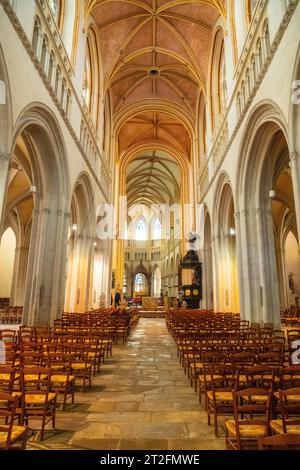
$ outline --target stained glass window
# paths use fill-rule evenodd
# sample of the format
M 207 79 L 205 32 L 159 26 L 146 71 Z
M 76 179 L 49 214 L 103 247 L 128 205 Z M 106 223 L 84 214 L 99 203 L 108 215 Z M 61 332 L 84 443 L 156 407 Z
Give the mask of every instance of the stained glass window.
M 137 273 L 135 277 L 135 292 L 145 292 L 147 287 L 147 280 L 145 275 L 141 273 Z
M 135 240 L 142 241 L 147 240 L 148 237 L 147 232 L 147 227 L 145 222 L 144 219 L 141 218 L 137 220 L 135 224 Z

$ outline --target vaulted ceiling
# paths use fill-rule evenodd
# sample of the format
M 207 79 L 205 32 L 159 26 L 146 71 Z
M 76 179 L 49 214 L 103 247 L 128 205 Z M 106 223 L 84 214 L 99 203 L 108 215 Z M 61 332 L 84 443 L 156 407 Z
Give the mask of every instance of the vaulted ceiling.
M 20 136 L 18 139 L 13 156 L 10 163 L 10 169 L 8 179 L 8 187 L 6 205 L 6 219 L 5 224 L 13 226 L 19 230 L 19 232 L 25 234 L 30 228 L 32 217 L 32 212 L 34 205 L 33 196 L 30 189 L 32 174 L 27 144 L 25 138 Z
M 146 143 L 161 144 L 168 145 L 183 154 L 189 159 L 190 147 L 190 137 L 187 130 L 179 120 L 171 116 L 161 112 L 142 112 L 128 119 L 121 129 L 119 135 L 119 145 L 121 152 L 125 151 L 135 145 L 137 146 Z
M 152 202 L 173 202 L 178 196 L 180 189 L 180 177 L 176 163 L 172 156 L 163 153 L 162 148 L 169 147 L 189 162 L 192 148 L 192 133 L 182 118 L 183 114 L 193 127 L 196 119 L 198 98 L 201 90 L 205 91 L 214 30 L 218 18 L 225 15 L 225 0 L 86 0 L 86 14 L 91 14 L 97 27 L 103 67 L 104 85 L 110 96 L 114 125 L 117 126 L 119 117 L 124 110 L 130 110 L 125 122 L 120 125 L 116 136 L 120 158 L 128 151 L 141 146 L 150 149 L 142 154 L 138 153 L 135 161 L 131 163 L 126 176 L 129 202 L 141 201 L 148 204 Z
M 137 155 L 133 162 L 129 164 L 127 171 L 127 176 L 126 181 L 127 189 L 128 205 L 141 204 L 151 206 L 151 204 L 166 204 L 171 205 L 179 201 L 180 193 L 180 185 L 181 179 L 180 174 L 180 170 L 175 160 L 170 156 L 164 152 L 152 150 Z
M 110 91 L 113 109 L 117 110 L 124 105 L 145 98 L 156 98 L 167 99 L 183 106 L 191 113 L 195 113 L 195 109 L 199 87 L 207 88 L 205 84 L 207 75 L 213 28 L 219 16 L 224 13 L 224 0 L 175 0 L 171 1 L 161 0 L 90 0 L 87 6 L 93 17 L 98 28 L 106 86 Z

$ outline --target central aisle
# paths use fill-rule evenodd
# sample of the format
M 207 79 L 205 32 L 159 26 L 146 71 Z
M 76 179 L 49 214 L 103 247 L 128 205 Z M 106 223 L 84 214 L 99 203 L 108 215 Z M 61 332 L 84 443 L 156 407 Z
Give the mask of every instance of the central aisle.
M 198 394 L 194 393 L 178 361 L 175 343 L 168 333 L 164 319 L 140 319 L 138 326 L 126 344 L 114 345 L 112 358 L 102 367 L 100 375 L 93 380 L 93 386 L 91 391 L 76 394 L 78 404 L 73 410 L 58 414 L 57 428 L 63 430 L 60 435 L 49 439 L 48 448 L 67 445 L 76 448 L 99 449 L 147 449 L 151 450 L 200 449 L 224 449 L 224 438 L 215 439 L 212 425 L 208 428 L 206 414 L 198 402 Z

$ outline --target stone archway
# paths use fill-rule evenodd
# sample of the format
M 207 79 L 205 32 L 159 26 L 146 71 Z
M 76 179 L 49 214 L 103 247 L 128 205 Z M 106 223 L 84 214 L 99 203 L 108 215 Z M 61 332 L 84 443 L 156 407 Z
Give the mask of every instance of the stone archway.
M 2 49 L 0 44 L 0 236 L 3 228 L 4 217 L 5 195 L 5 190 L 7 182 L 9 164 L 11 153 L 12 129 L 12 107 L 9 78 L 4 56 Z
M 203 260 L 203 307 L 206 309 L 213 309 L 213 264 L 212 241 L 212 234 L 211 219 L 208 210 L 206 210 L 204 225 L 204 237 Z
M 297 95 L 298 100 L 293 96 L 290 103 L 289 121 L 289 125 L 288 127 L 290 131 L 289 136 L 290 158 L 292 176 L 294 192 L 296 216 L 297 220 L 298 233 L 300 237 L 300 105 L 298 101 L 299 99 L 299 91 Z M 299 45 L 294 68 L 292 85 L 291 89 L 296 91 L 295 87 L 300 79 L 300 45 Z M 296 90 L 299 90 L 298 85 Z
M 23 298 L 24 314 L 23 323 L 28 324 L 51 324 L 55 318 L 61 314 L 63 307 L 65 284 L 65 266 L 67 242 L 67 233 L 69 214 L 68 206 L 69 200 L 69 178 L 65 145 L 60 130 L 57 120 L 50 110 L 40 103 L 34 103 L 23 110 L 16 122 L 12 148 L 13 160 L 18 162 L 20 171 L 27 175 L 29 187 L 28 197 L 33 205 L 26 225 L 30 224 L 30 233 L 24 234 L 27 239 L 29 249 L 27 254 L 26 266 L 21 262 L 22 272 L 15 273 L 16 277 L 22 275 L 25 284 Z M 18 146 L 22 145 L 24 158 L 20 158 Z
M 215 230 L 213 240 L 214 264 L 214 270 L 216 274 L 215 297 L 215 309 L 218 311 L 236 313 L 240 312 L 237 260 L 236 237 L 235 214 L 235 206 L 230 179 L 226 173 L 222 173 L 217 184 L 215 200 L 214 205 L 215 209 L 213 217 L 214 222 L 213 225 Z
M 93 267 L 96 248 L 95 227 L 95 213 L 93 192 L 90 180 L 87 174 L 81 174 L 76 182 L 73 191 L 71 203 L 71 214 L 69 230 L 68 249 L 68 271 L 66 291 L 65 307 L 66 311 L 75 312 L 83 312 L 89 309 L 94 302 L 92 290 L 93 288 Z
M 240 236 L 240 261 L 243 314 L 245 318 L 257 322 L 273 322 L 277 327 L 280 323 L 280 306 L 284 304 L 284 292 L 282 248 L 282 225 L 287 204 L 287 195 L 282 194 L 282 182 L 283 172 L 289 172 L 290 153 L 288 143 L 285 120 L 279 108 L 271 102 L 265 102 L 260 104 L 253 112 L 248 121 L 241 147 L 240 162 L 238 169 L 237 178 L 238 220 Z M 293 200 L 293 191 L 291 183 L 291 197 Z

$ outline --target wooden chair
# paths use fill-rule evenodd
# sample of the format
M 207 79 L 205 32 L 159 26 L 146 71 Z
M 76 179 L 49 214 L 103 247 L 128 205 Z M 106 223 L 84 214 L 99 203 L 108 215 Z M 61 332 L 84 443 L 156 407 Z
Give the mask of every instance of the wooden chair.
M 300 450 L 300 435 L 288 434 L 282 434 L 268 437 L 258 437 L 258 450 L 262 451 L 267 450 Z
M 20 375 L 15 368 L 12 368 L 5 365 L 0 365 L 0 391 L 11 394 L 17 389 L 19 390 Z
M 21 366 L 27 368 L 33 366 L 31 367 L 42 366 L 43 364 L 43 356 L 41 352 L 40 351 L 28 350 L 23 350 L 25 351 L 21 351 L 20 357 L 21 361 Z
M 257 365 L 252 367 L 248 367 L 245 371 L 246 377 L 246 381 L 248 388 L 258 388 L 267 390 L 273 392 L 275 385 L 275 369 L 271 366 L 261 365 Z
M 232 392 L 237 388 L 237 368 L 229 365 L 215 365 L 208 368 L 210 376 L 210 391 L 206 386 L 206 407 L 208 418 L 208 425 L 211 425 L 211 418 L 213 418 L 215 434 L 216 438 L 219 436 L 218 419 L 219 416 L 227 416 L 233 414 L 233 397 Z M 204 377 L 207 377 L 207 369 Z
M 66 406 L 67 401 L 70 397 L 72 405 L 74 404 L 75 382 L 75 376 L 71 374 L 71 357 L 67 354 L 63 352 L 50 352 L 47 356 L 47 364 L 50 371 L 50 391 L 58 394 L 63 396 L 62 410 L 64 410 Z
M 198 378 L 199 382 L 199 403 L 201 403 L 201 397 L 202 395 L 206 396 L 207 391 L 210 390 L 210 379 L 211 377 L 209 369 L 210 366 L 219 364 L 220 365 L 225 365 L 227 357 L 227 354 L 216 352 L 209 352 L 202 355 L 203 365 L 203 370 L 200 374 Z
M 68 346 L 68 354 L 70 354 L 71 363 L 71 372 L 72 376 L 75 376 L 75 384 L 78 380 L 81 381 L 84 389 L 85 389 L 87 383 L 89 388 L 90 388 L 92 384 L 92 371 L 93 363 L 90 357 L 89 358 L 90 348 L 88 345 L 78 344 L 73 344 Z
M 291 388 L 300 387 L 300 365 L 295 365 L 293 366 L 285 367 L 280 370 L 280 388 L 284 390 Z
M 257 364 L 264 365 L 275 366 L 279 367 L 283 366 L 284 358 L 284 356 L 282 352 L 266 352 L 258 355 L 257 360 Z
M 55 420 L 57 395 L 55 392 L 51 392 L 51 374 L 49 369 L 41 367 L 31 367 L 22 370 L 21 377 L 22 399 L 23 400 L 24 416 L 25 423 L 28 424 L 29 419 L 37 419 L 41 420 L 41 440 L 44 439 L 45 428 L 47 423 L 51 421 L 52 423 L 52 427 L 55 428 Z
M 23 426 L 19 426 L 15 424 L 16 411 L 18 403 L 18 398 L 2 392 L 0 392 L 0 449 L 7 450 L 11 450 L 16 449 L 25 450 L 26 446 L 27 438 L 27 428 Z
M 3 329 L 5 330 L 0 330 L 0 339 L 5 342 L 10 343 L 15 343 L 17 339 L 18 335 L 17 331 L 12 329 Z
M 89 346 L 89 351 L 88 355 L 89 359 L 92 362 L 93 372 L 94 377 L 96 375 L 96 371 L 100 373 L 100 367 L 103 362 L 104 362 L 105 352 L 105 346 L 102 342 L 102 340 L 99 336 L 89 335 L 85 338 L 85 344 Z
M 295 388 L 291 388 L 287 390 L 279 390 L 276 395 L 279 402 L 279 406 L 275 409 L 280 411 L 281 419 L 271 420 L 270 425 L 271 429 L 274 434 L 296 434 L 300 436 L 300 386 Z
M 198 378 L 201 373 L 203 370 L 203 361 L 202 363 L 203 348 L 200 346 L 202 345 L 198 345 L 193 347 L 191 355 L 188 362 L 189 372 L 189 374 L 191 386 L 193 386 L 195 391 L 197 391 Z
M 244 449 L 256 447 L 257 441 L 257 437 L 264 437 L 269 435 L 269 430 L 272 392 L 263 389 L 255 388 L 238 391 L 233 392 L 233 398 L 234 420 L 227 420 L 225 424 L 226 436 L 225 438 L 227 450 L 242 450 Z

